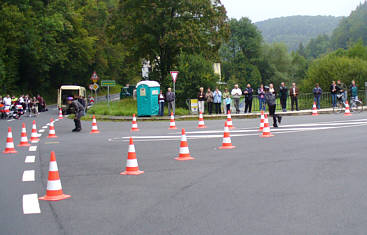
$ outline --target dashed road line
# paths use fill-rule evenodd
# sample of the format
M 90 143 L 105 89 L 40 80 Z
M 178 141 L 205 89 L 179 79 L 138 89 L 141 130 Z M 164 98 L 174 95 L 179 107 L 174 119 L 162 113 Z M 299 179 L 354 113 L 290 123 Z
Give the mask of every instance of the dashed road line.
M 30 146 L 29 149 L 30 152 L 35 152 L 37 150 L 37 146 Z
M 25 161 L 25 163 L 34 163 L 35 161 L 35 156 L 33 155 L 28 155 L 30 156 L 26 156 Z
M 43 129 L 49 128 L 46 126 L 42 126 Z
M 39 205 L 38 194 L 24 194 L 23 197 L 23 213 L 26 214 L 37 214 L 41 213 L 40 207 Z
M 46 131 L 44 129 L 40 129 L 39 132 L 42 133 Z
M 22 181 L 24 182 L 28 182 L 35 181 L 35 170 L 27 170 L 23 172 Z

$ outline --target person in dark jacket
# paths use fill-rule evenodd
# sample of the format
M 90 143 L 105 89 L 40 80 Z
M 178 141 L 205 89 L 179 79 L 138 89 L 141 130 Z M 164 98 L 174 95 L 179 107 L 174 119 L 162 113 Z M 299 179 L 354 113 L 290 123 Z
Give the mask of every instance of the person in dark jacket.
M 269 115 L 273 117 L 273 127 L 277 128 L 278 126 L 277 122 L 281 123 L 282 117 L 276 114 L 275 115 L 276 105 L 276 95 L 273 93 L 269 91 L 269 87 L 265 87 L 265 100 L 268 105 L 269 113 Z
M 247 112 L 251 113 L 252 109 L 253 93 L 253 89 L 252 89 L 250 84 L 247 84 L 247 86 L 243 93 L 245 97 L 245 108 L 244 113 L 248 113 Z
M 84 114 L 84 106 L 79 102 L 77 97 L 76 96 L 73 100 L 73 97 L 68 97 L 67 100 L 68 105 L 71 107 L 75 114 L 74 120 L 75 126 L 75 128 L 71 131 L 76 132 L 80 132 L 82 128 L 81 126 L 81 122 L 80 120 L 81 118 Z
M 284 82 L 282 82 L 279 90 L 280 100 L 282 108 L 282 111 L 285 112 L 288 110 L 286 108 L 287 104 L 288 92 L 288 88 L 286 87 Z
M 318 83 L 316 83 L 314 90 L 313 88 L 314 100 L 315 104 L 316 102 L 317 109 L 320 109 L 320 100 L 322 93 L 322 89 L 320 88 Z
M 336 97 L 338 92 L 338 89 L 336 88 L 338 88 L 335 81 L 332 81 L 332 84 L 330 85 L 330 89 L 332 100 L 332 106 L 335 107 L 336 107 L 336 99 L 337 101 Z
M 175 113 L 175 93 L 171 91 L 171 88 L 168 88 L 167 91 L 166 96 L 166 100 L 168 104 L 168 113 L 169 117 L 172 111 L 174 115 Z

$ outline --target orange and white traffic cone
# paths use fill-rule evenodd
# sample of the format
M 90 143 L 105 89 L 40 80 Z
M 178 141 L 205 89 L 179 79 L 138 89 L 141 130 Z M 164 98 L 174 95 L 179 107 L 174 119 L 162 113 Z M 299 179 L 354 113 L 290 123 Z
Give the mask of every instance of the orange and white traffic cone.
M 98 129 L 97 123 L 96 120 L 95 115 L 93 115 L 92 128 L 90 134 L 96 133 L 100 133 Z
M 17 146 L 22 147 L 26 147 L 31 145 L 29 144 L 27 136 L 25 123 L 22 123 L 21 137 L 20 144 Z
M 59 174 L 56 158 L 54 151 L 52 151 L 50 156 L 49 169 L 47 186 L 46 195 L 42 197 L 38 198 L 41 200 L 53 201 L 57 201 L 65 199 L 72 197 L 63 193 L 62 187 Z
M 176 124 L 175 126 L 175 121 L 173 112 L 171 112 L 170 122 L 170 126 L 169 129 L 177 129 Z
M 233 129 L 234 127 L 233 126 L 232 117 L 231 119 L 231 114 L 230 110 L 228 110 L 227 117 L 227 124 L 229 129 Z
M 222 144 L 223 145 L 218 148 L 221 149 L 232 149 L 236 147 L 232 145 L 231 141 L 230 132 L 228 127 L 227 120 L 225 123 L 223 139 Z
M 57 138 L 55 131 L 54 125 L 54 121 L 52 118 L 50 121 L 49 130 L 49 134 L 47 138 Z
M 63 119 L 62 108 L 59 109 L 59 114 L 58 118 L 59 120 Z
M 10 127 L 8 127 L 8 133 L 6 143 L 6 147 L 4 151 L 2 152 L 6 154 L 13 153 L 17 153 L 17 152 L 14 147 L 13 136 L 12 137 L 12 132 Z
M 271 137 L 275 135 L 272 135 L 270 131 L 270 127 L 267 114 L 265 114 L 265 118 L 263 131 L 261 137 Z
M 312 111 L 312 116 L 318 116 L 319 115 L 317 111 L 316 104 L 314 101 Z
M 136 117 L 134 113 L 133 115 L 132 126 L 131 131 L 139 131 L 139 129 L 137 123 Z
M 264 119 L 265 119 L 264 115 L 264 111 L 262 109 L 261 114 L 261 118 L 259 131 L 262 132 L 264 127 Z
M 179 153 L 179 157 L 175 158 L 177 160 L 181 161 L 190 160 L 194 160 L 193 156 L 192 158 L 189 151 L 189 149 L 187 139 L 185 132 L 185 129 L 182 129 L 182 135 L 180 144 Z
M 199 121 L 197 129 L 198 128 L 207 128 L 205 125 L 203 115 L 201 111 L 199 115 Z
M 32 125 L 32 130 L 31 137 L 30 139 L 31 143 L 35 143 L 39 141 L 39 139 L 40 141 L 39 136 L 37 132 L 36 122 L 34 119 Z
M 135 148 L 132 137 L 130 137 L 130 141 L 128 151 L 128 156 L 126 165 L 126 169 L 125 171 L 120 173 L 122 175 L 137 175 L 145 173 L 143 172 L 145 171 L 140 171 L 139 168 L 136 156 Z
M 347 100 L 345 103 L 345 111 L 344 116 L 351 116 L 352 114 L 351 115 L 349 104 Z

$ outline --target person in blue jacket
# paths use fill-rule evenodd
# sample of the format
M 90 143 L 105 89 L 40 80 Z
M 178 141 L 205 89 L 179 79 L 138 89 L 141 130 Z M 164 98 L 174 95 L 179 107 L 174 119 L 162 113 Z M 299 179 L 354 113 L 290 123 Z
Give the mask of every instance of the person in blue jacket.
M 314 90 L 313 88 L 314 100 L 316 104 L 318 110 L 319 108 L 320 110 L 320 100 L 322 93 L 322 89 L 320 88 L 318 83 L 316 83 Z

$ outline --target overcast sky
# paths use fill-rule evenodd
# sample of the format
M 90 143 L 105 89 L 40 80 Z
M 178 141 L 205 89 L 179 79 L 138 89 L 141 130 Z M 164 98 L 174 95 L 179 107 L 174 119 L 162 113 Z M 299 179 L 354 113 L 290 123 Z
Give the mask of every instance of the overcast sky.
M 235 18 L 248 17 L 253 22 L 284 16 L 301 15 L 321 15 L 344 16 L 348 16 L 360 3 L 366 0 L 221 0 L 225 7 L 229 18 Z

